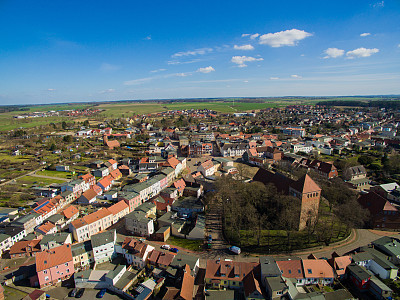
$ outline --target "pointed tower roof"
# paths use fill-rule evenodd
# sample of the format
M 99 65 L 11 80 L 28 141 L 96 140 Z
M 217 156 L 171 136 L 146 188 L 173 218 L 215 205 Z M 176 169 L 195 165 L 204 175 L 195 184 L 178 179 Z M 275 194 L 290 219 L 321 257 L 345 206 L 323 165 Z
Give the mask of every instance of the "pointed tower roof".
M 301 193 L 309 193 L 319 191 L 321 191 L 321 189 L 308 174 L 306 174 L 296 181 L 294 181 L 291 185 L 292 188 Z

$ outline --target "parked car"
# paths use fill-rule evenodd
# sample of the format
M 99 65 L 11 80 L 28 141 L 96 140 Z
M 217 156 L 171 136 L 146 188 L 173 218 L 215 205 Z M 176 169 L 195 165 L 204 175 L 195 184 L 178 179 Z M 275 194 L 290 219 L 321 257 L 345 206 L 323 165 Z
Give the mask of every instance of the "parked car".
M 81 298 L 83 296 L 85 289 L 84 288 L 80 288 L 75 297 L 77 298 Z
M 161 249 L 167 250 L 170 250 L 171 248 L 171 246 L 166 244 L 164 245 L 163 246 L 162 244 Z
M 78 288 L 74 288 L 73 291 L 72 289 L 69 295 L 71 297 L 75 297 L 78 291 Z
M 241 253 L 241 249 L 240 248 L 235 246 L 232 246 L 228 248 L 229 250 L 230 251 L 235 254 L 239 255 Z
M 178 253 L 179 251 L 179 249 L 175 248 L 170 248 L 170 251 L 174 253 Z
M 210 235 L 212 234 L 208 235 L 207 240 L 208 242 L 212 242 L 212 235 Z
M 97 298 L 103 298 L 107 290 L 105 289 L 101 289 L 97 295 Z

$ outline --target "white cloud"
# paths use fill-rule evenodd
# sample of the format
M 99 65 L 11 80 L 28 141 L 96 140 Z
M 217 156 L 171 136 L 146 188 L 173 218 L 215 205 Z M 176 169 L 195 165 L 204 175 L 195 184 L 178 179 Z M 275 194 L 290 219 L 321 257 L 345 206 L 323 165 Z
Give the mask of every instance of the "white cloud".
M 344 50 L 336 48 L 329 48 L 323 51 L 327 55 L 323 57 L 324 59 L 331 58 L 335 58 L 343 56 L 345 52 Z
M 191 75 L 191 73 L 185 73 L 181 72 L 183 73 L 179 73 L 171 74 L 174 76 L 181 77 L 185 77 Z
M 149 36 L 145 37 L 145 40 L 151 40 L 152 39 L 150 34 Z
M 247 80 L 242 81 L 245 83 L 246 83 L 250 82 Z
M 371 49 L 364 48 L 363 47 L 350 51 L 347 52 L 346 55 L 349 59 L 365 57 L 367 57 L 371 56 L 371 55 L 379 52 L 379 49 L 375 48 Z
M 263 61 L 263 58 L 257 58 L 246 56 L 233 56 L 231 60 L 233 63 L 238 64 L 238 67 L 247 67 L 247 64 L 246 66 L 245 62 L 262 61 Z
M 237 46 L 239 45 L 234 45 L 234 49 L 237 50 L 254 50 L 254 47 L 252 45 L 248 44 L 247 45 Z
M 398 44 L 399 49 L 400 48 L 400 44 Z
M 165 71 L 168 69 L 160 68 L 162 69 L 158 69 L 150 71 L 150 73 L 156 73 Z
M 271 77 L 268 79 L 273 80 L 278 80 L 281 78 L 277 77 Z
M 56 91 L 56 89 L 50 88 L 46 90 L 51 92 L 53 91 Z
M 381 2 L 378 2 L 374 4 L 373 3 L 373 7 L 384 7 L 384 1 L 379 1 Z
M 209 67 L 200 68 L 196 71 L 198 72 L 203 73 L 209 73 L 215 71 L 215 69 L 211 66 L 207 66 Z
M 243 34 L 240 36 L 245 37 L 250 36 L 250 34 Z
M 370 33 L 363 33 L 359 35 L 362 37 L 370 36 L 372 34 Z
M 256 33 L 251 35 L 250 34 L 250 39 L 254 39 L 260 36 L 260 34 Z
M 303 77 L 299 75 L 291 75 L 291 77 L 296 79 L 300 79 Z
M 102 63 L 100 67 L 100 70 L 104 72 L 107 72 L 119 70 L 121 67 L 117 65 L 106 63 Z
M 302 40 L 310 36 L 312 36 L 312 34 L 307 32 L 303 30 L 294 29 L 290 29 L 292 30 L 280 31 L 280 32 L 264 34 L 259 37 L 259 43 L 273 47 L 292 46 L 297 45 L 298 41 Z
M 107 89 L 102 91 L 98 92 L 101 94 L 106 94 L 115 92 L 115 89 Z
M 194 60 L 185 61 L 181 62 L 183 61 L 168 61 L 167 64 L 170 65 L 188 64 L 194 63 L 202 61 L 201 59 L 192 59 Z
M 211 52 L 214 50 L 211 48 L 200 48 L 190 51 L 186 51 L 178 52 L 172 55 L 172 57 L 192 56 L 199 55 L 203 55 L 207 53 Z
M 148 77 L 144 78 L 137 79 L 126 81 L 122 84 L 127 85 L 137 85 L 145 83 L 153 80 L 154 79 L 156 78 L 154 77 Z

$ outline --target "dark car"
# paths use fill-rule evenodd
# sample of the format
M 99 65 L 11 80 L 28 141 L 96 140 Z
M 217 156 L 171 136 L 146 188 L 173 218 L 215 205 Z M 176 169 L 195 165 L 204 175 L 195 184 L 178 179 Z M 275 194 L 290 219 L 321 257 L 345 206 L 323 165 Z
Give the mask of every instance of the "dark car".
M 97 298 L 103 298 L 106 292 L 106 289 L 101 289 L 97 295 Z
M 85 289 L 83 288 L 81 288 L 77 293 L 75 297 L 77 298 L 81 298 L 83 296 Z
M 79 289 L 75 288 L 72 290 L 71 291 L 69 295 L 71 297 L 75 297 L 78 291 L 78 290 Z
M 176 253 L 180 252 L 179 251 L 179 249 L 175 248 L 171 248 L 170 251 Z

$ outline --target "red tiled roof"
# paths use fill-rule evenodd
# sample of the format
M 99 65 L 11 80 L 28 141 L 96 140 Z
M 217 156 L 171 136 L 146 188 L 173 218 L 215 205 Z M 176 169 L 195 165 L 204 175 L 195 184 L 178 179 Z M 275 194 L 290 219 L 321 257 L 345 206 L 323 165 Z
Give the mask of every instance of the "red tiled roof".
M 112 184 L 109 176 L 105 176 L 107 177 L 104 177 L 100 180 L 98 182 L 98 186 L 100 183 L 103 187 L 107 187 L 111 185 Z
M 190 272 L 187 272 L 183 274 L 182 285 L 180 293 L 180 297 L 185 300 L 189 300 L 193 299 L 194 281 L 195 281 L 194 277 L 190 275 Z
M 45 234 L 47 234 L 50 230 L 54 228 L 55 226 L 54 224 L 50 222 L 45 222 L 47 223 L 43 224 L 36 229 L 39 230 Z
M 112 176 L 114 180 L 118 178 L 122 177 L 122 174 L 119 169 L 117 169 L 113 170 L 110 174 L 110 176 Z
M 126 202 L 122 200 L 117 203 L 113 205 L 112 206 L 107 208 L 107 209 L 111 214 L 115 215 L 124 210 L 125 209 L 129 208 L 129 206 L 125 203 Z
M 306 260 L 302 260 L 304 270 L 304 274 L 306 278 L 334 278 L 334 273 L 332 268 L 325 259 L 316 259 L 318 260 L 310 259 L 312 260 L 304 259 Z
M 110 159 L 107 161 L 111 164 L 117 164 L 117 160 L 116 162 L 114 159 Z
M 107 216 L 111 215 L 111 213 L 105 208 L 101 208 L 101 209 L 97 211 L 83 217 L 83 218 L 87 224 L 90 224 L 95 222 Z
M 292 183 L 291 186 L 293 188 L 297 191 L 301 193 L 309 193 L 319 191 L 317 192 L 321 191 L 321 189 L 311 178 L 308 174 L 306 174 L 303 176 L 298 180 Z
M 39 245 L 40 239 L 33 239 L 35 240 L 27 241 L 19 241 L 15 243 L 14 244 L 10 249 L 9 252 L 10 255 L 24 253 L 37 252 L 41 251 Z M 30 251 L 29 248 L 29 247 L 31 247 Z
M 294 259 L 292 260 L 276 261 L 277 264 L 282 273 L 282 276 L 288 278 L 304 278 L 304 275 L 302 267 L 301 260 L 298 260 Z
M 88 200 L 88 201 L 92 200 L 92 199 L 97 197 L 98 195 L 94 190 L 93 188 L 90 189 L 84 192 L 81 196 L 82 197 Z
M 174 157 L 169 157 L 167 161 L 171 167 L 175 169 L 176 167 L 180 162 L 179 160 Z
M 65 218 L 69 219 L 76 215 L 77 214 L 79 214 L 79 210 L 74 206 L 72 205 L 62 211 L 61 213 L 65 216 Z
M 72 253 L 70 244 L 66 244 L 64 245 L 40 252 L 36 254 L 36 271 L 39 272 L 68 262 L 72 262 Z

